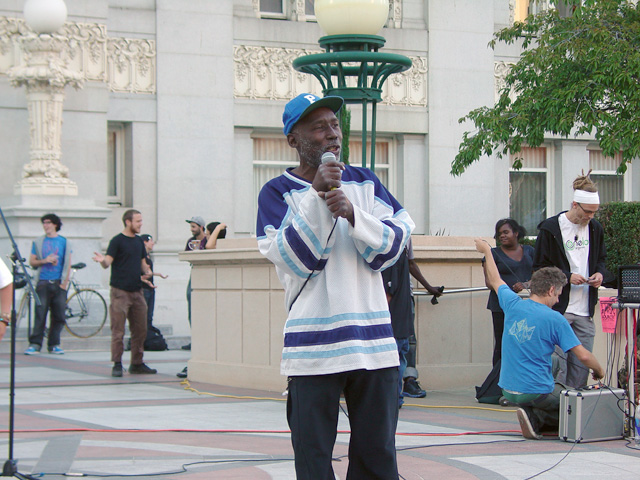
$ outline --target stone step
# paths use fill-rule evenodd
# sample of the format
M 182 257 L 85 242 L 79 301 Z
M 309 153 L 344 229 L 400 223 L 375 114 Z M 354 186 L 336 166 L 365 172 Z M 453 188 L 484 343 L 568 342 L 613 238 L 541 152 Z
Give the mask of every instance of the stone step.
M 110 331 L 109 326 L 105 324 L 101 331 L 95 336 L 87 338 L 79 338 L 72 335 L 65 329 L 62 330 L 61 337 L 61 346 L 66 351 L 109 351 L 111 342 Z M 190 336 L 174 336 L 172 326 L 168 325 L 158 325 L 167 343 L 170 350 L 176 350 L 191 342 Z M 22 354 L 29 345 L 28 336 L 26 327 L 19 327 L 16 333 L 16 353 Z M 0 353 L 10 353 L 10 337 L 11 333 L 8 329 L 5 337 L 0 344 Z M 127 326 L 125 333 L 125 339 L 129 337 L 129 331 Z M 43 345 L 43 350 L 46 350 L 46 339 Z

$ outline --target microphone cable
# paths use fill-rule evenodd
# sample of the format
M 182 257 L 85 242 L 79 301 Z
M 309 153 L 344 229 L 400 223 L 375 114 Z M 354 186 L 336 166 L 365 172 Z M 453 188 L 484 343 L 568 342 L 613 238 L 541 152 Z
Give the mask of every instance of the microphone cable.
M 322 259 L 321 257 L 311 271 L 298 292 L 289 306 L 288 310 L 291 311 L 291 309 L 304 289 L 311 278 L 313 274 L 318 268 Z M 321 163 L 326 163 L 330 161 L 336 161 L 336 156 L 331 152 L 325 152 L 321 158 Z M 325 250 L 334 231 L 339 217 L 334 219 L 335 220 L 332 228 L 326 242 L 325 246 Z M 335 187 L 330 189 L 333 190 L 337 188 Z
M 288 311 L 291 311 L 291 309 L 304 289 L 311 278 L 313 274 L 318 268 L 322 260 L 322 256 L 320 258 L 314 267 L 309 274 L 298 292 L 294 298 L 289 306 Z M 338 222 L 338 218 L 335 218 L 334 223 L 326 242 L 325 246 L 325 250 L 326 250 L 332 235 Z

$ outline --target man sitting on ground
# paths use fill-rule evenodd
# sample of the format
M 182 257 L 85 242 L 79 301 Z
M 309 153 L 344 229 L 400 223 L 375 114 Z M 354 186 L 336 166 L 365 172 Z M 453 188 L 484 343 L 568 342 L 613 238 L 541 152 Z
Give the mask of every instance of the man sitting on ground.
M 530 286 L 531 292 L 530 299 L 524 300 L 508 287 L 501 278 L 487 242 L 476 237 L 475 242 L 477 251 L 485 255 L 488 285 L 497 293 L 500 305 L 505 314 L 505 322 L 502 349 L 502 365 L 499 383 L 505 398 L 519 407 L 517 414 L 524 438 L 541 439 L 541 429 L 558 431 L 560 392 L 567 387 L 554 381 L 552 374 L 552 354 L 556 345 L 565 352 L 572 351 L 583 365 L 593 370 L 592 376 L 595 381 L 604 376 L 604 371 L 593 354 L 583 347 L 565 318 L 550 307 L 556 304 L 567 281 L 561 270 L 555 267 L 542 268 L 533 274 Z

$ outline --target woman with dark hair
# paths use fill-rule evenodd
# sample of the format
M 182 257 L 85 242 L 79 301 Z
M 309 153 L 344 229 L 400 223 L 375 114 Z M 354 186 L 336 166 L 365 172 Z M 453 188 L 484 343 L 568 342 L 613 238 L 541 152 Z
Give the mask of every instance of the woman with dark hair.
M 500 219 L 496 224 L 495 231 L 496 247 L 491 250 L 502 279 L 513 291 L 517 293 L 527 288 L 532 274 L 534 248 L 528 245 L 521 246 L 520 242 L 526 235 L 525 229 L 514 220 L 510 218 Z M 504 314 L 499 304 L 496 293 L 491 290 L 486 308 L 492 311 L 494 336 L 493 366 L 495 366 L 501 358 L 502 337 L 504 326 Z M 486 270 L 485 271 L 485 282 L 490 289 L 490 286 L 487 281 Z
M 205 238 L 201 241 L 200 249 L 215 249 L 217 245 L 217 239 L 223 239 L 226 237 L 227 229 L 227 225 L 223 223 L 217 222 L 210 222 L 206 227 L 205 234 Z

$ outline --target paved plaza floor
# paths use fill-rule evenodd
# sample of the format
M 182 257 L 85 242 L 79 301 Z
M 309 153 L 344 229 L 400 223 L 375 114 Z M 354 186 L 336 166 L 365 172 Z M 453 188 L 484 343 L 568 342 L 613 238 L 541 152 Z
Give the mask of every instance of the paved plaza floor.
M 16 359 L 15 426 L 13 453 L 19 472 L 50 479 L 60 479 L 72 477 L 126 479 L 266 479 L 295 480 L 292 451 L 285 414 L 285 401 L 280 392 L 268 392 L 181 381 L 175 375 L 187 363 L 189 352 L 176 350 L 145 353 L 145 362 L 158 370 L 158 375 L 132 375 L 125 373 L 123 378 L 112 378 L 108 351 L 72 352 L 59 356 L 47 354 L 26 357 L 20 351 Z M 514 409 L 477 404 L 470 388 L 453 391 L 430 391 L 426 399 L 410 399 L 401 410 L 396 439 L 400 477 L 407 480 L 428 479 L 601 479 L 609 477 L 618 480 L 640 479 L 640 452 L 625 440 L 574 444 L 549 437 L 539 441 L 523 440 Z M 8 439 L 10 355 L 0 354 L 0 399 L 2 438 L 0 442 L 0 459 L 9 457 Z M 340 432 L 334 452 L 336 478 L 345 480 L 347 467 L 348 419 L 342 412 L 339 423 Z

